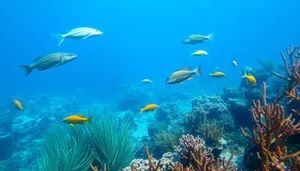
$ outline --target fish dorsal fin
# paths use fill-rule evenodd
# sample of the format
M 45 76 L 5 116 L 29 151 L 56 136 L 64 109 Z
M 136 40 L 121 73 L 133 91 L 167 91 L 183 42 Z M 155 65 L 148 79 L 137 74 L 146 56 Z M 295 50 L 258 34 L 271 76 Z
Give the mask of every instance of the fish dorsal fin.
M 84 118 L 84 116 L 79 114 L 77 115 L 76 116 Z
M 182 68 L 175 71 L 187 70 L 190 71 L 192 69 L 189 67 L 185 68 Z
M 34 57 L 33 62 L 36 62 L 42 58 L 44 56 L 40 56 L 35 58 Z

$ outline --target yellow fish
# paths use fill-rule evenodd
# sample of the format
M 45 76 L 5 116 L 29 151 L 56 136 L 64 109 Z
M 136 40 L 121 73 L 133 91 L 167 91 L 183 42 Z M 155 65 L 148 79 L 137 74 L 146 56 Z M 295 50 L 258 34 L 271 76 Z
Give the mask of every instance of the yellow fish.
M 203 50 L 199 50 L 190 54 L 192 55 L 190 56 L 201 56 L 208 55 L 208 52 L 207 52 Z
M 233 60 L 232 63 L 232 64 L 235 68 L 237 66 L 237 62 Z
M 69 116 L 63 119 L 62 122 L 70 124 L 70 126 L 75 126 L 75 124 L 84 124 L 84 122 L 92 123 L 91 122 L 91 116 L 87 118 L 83 117 L 85 116 L 79 115 L 72 115 L 70 116 Z
M 147 105 L 143 108 L 140 109 L 140 113 L 146 112 L 153 111 L 158 108 L 158 105 L 154 104 L 151 104 Z
M 214 72 L 213 74 L 209 74 L 209 76 L 217 78 L 221 78 L 227 76 L 222 72 Z
M 24 111 L 24 107 L 23 109 L 22 105 L 18 100 L 14 99 L 12 101 L 17 109 Z
M 252 86 L 256 86 L 256 80 L 254 76 L 250 74 L 247 74 L 244 70 L 244 75 L 240 78 L 245 78 L 246 83 L 252 85 Z

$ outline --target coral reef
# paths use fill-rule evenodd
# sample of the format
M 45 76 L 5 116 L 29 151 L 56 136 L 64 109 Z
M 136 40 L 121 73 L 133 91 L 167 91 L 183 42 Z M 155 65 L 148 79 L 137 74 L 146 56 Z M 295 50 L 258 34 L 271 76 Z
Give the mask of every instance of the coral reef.
M 230 170 L 229 168 L 235 152 L 233 150 L 231 157 L 226 163 L 225 157 L 221 163 L 218 157 L 217 161 L 215 166 L 215 160 L 213 154 L 211 153 L 211 149 L 206 148 L 204 140 L 193 136 L 191 135 L 183 135 L 181 139 L 180 140 L 181 147 L 176 149 L 176 151 L 180 154 L 181 158 L 181 163 L 174 166 L 175 170 L 179 171 L 183 171 L 184 169 L 188 171 L 211 171 L 216 170 L 225 171 L 229 170 L 233 171 L 237 169 L 234 165 Z
M 229 98 L 227 102 L 229 107 L 229 109 L 236 125 L 237 126 L 251 127 L 252 125 L 251 111 L 249 109 L 249 102 L 247 99 L 243 98 Z
M 266 86 L 263 81 L 262 107 L 259 100 L 255 103 L 253 100 L 252 113 L 253 120 L 255 123 L 255 127 L 252 128 L 252 133 L 249 137 L 245 132 L 242 127 L 240 128 L 243 135 L 260 148 L 260 153 L 257 153 L 258 156 L 262 161 L 261 165 L 264 171 L 273 170 L 283 170 L 287 169 L 283 162 L 294 158 L 300 154 L 300 150 L 287 154 L 287 149 L 284 145 L 289 136 L 295 134 L 300 133 L 300 122 L 294 123 L 295 119 L 292 119 L 292 114 L 286 117 L 284 114 L 284 107 L 279 105 L 276 101 L 272 104 L 268 105 L 266 101 Z
M 181 133 L 179 132 L 174 132 L 163 130 L 154 135 L 153 140 L 154 138 L 154 143 L 156 147 L 156 148 L 160 149 L 157 151 L 160 151 L 164 153 L 173 151 L 174 150 L 174 146 L 178 146 L 179 144 L 179 138 L 181 137 Z
M 283 91 L 284 92 L 280 92 L 280 88 L 278 91 L 277 102 L 284 98 L 289 98 L 288 104 L 289 103 L 293 100 L 299 100 L 297 87 L 300 83 L 300 75 L 298 70 L 300 65 L 300 47 L 295 47 L 294 49 L 291 45 L 289 48 L 287 48 L 286 52 L 289 58 L 290 63 L 289 65 L 287 61 L 284 52 L 281 52 L 281 56 L 283 60 L 285 68 L 285 71 L 287 75 L 287 77 L 281 75 L 276 72 L 273 72 L 276 76 L 286 81 L 287 83 Z M 296 62 L 294 58 L 298 59 L 296 60 Z
M 145 91 L 143 88 L 136 86 L 130 86 L 130 87 L 126 89 L 123 93 L 118 94 L 119 100 L 117 103 L 117 109 L 121 111 L 123 111 L 130 110 L 134 112 L 138 112 L 140 108 L 149 102 L 150 103 L 155 103 L 156 101 L 156 99 L 153 93 Z
M 169 123 L 171 120 L 177 118 L 179 114 L 179 107 L 177 103 L 171 102 L 164 102 L 166 103 L 162 103 L 159 107 L 156 112 L 155 117 L 158 121 L 163 122 Z
M 226 104 L 221 98 L 220 96 L 198 96 L 200 97 L 193 98 L 191 104 L 192 102 L 192 111 L 189 113 L 184 115 L 184 117 L 180 124 L 183 125 L 187 133 L 191 134 L 196 135 L 197 131 L 196 131 L 198 128 L 200 123 L 206 122 L 206 120 L 210 120 L 214 119 L 217 120 L 217 124 L 223 127 L 226 131 L 235 129 L 234 128 L 234 123 L 231 115 L 230 114 Z
M 199 136 L 203 138 L 209 146 L 214 146 L 219 145 L 220 141 L 220 140 L 223 136 L 224 132 L 224 128 L 223 127 L 218 125 L 215 119 L 211 121 L 207 121 L 202 123 L 200 123 L 198 131 Z
M 157 160 L 149 155 L 148 158 L 149 159 L 134 159 L 129 166 L 123 169 L 123 171 L 149 171 L 149 160 L 150 158 L 152 165 L 151 163 L 153 169 L 153 164 L 155 169 L 158 164 L 159 164 L 159 170 L 162 171 L 168 171 L 173 170 L 173 167 L 176 160 L 177 159 L 174 153 L 165 153 L 160 160 Z M 149 154 L 148 148 L 146 145 L 146 154 Z
M 161 131 L 163 130 L 167 130 L 168 126 L 169 125 L 163 122 L 155 122 L 157 123 L 152 123 L 148 125 L 147 130 L 148 130 L 148 134 L 150 137 L 154 137 L 155 135 L 156 134 Z

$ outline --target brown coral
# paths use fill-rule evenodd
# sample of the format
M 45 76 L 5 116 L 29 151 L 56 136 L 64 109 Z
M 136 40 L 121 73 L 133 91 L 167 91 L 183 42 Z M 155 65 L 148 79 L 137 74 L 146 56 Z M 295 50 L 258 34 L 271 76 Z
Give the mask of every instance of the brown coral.
M 262 98 L 263 102 L 262 107 L 259 100 L 255 103 L 253 100 L 252 113 L 252 117 L 255 123 L 255 127 L 252 128 L 252 135 L 248 136 L 245 132 L 242 127 L 240 128 L 243 135 L 255 144 L 260 148 L 261 152 L 258 156 L 262 160 L 262 164 L 263 170 L 267 171 L 272 170 L 277 170 L 284 171 L 285 167 L 283 162 L 287 160 L 291 159 L 300 154 L 300 150 L 287 155 L 287 150 L 284 144 L 288 138 L 290 136 L 297 133 L 300 133 L 300 122 L 295 123 L 295 119 L 293 119 L 291 114 L 287 117 L 285 117 L 284 112 L 284 107 L 279 105 L 277 101 L 276 101 L 270 105 L 267 104 L 266 99 L 266 86 L 263 81 L 263 91 Z
M 294 49 L 291 45 L 289 48 L 287 48 L 286 52 L 289 58 L 290 64 L 288 64 L 286 57 L 287 56 L 283 53 L 285 52 L 281 52 L 281 56 L 283 60 L 287 77 L 286 77 L 275 72 L 273 72 L 276 76 L 288 82 L 288 83 L 285 87 L 283 93 L 280 93 L 280 89 L 279 91 L 278 89 L 277 102 L 281 100 L 286 97 L 289 98 L 288 103 L 289 103 L 293 100 L 299 100 L 299 94 L 297 90 L 297 87 L 300 83 L 300 75 L 298 70 L 300 65 L 300 47 L 295 47 Z M 296 58 L 296 62 L 295 60 Z

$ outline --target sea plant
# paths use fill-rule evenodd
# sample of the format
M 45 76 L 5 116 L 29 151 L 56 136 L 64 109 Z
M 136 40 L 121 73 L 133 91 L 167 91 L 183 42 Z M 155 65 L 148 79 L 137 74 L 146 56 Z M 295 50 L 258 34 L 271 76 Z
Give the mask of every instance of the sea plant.
M 224 128 L 223 127 L 218 125 L 215 119 L 211 121 L 205 121 L 199 124 L 199 129 L 197 130 L 200 137 L 204 139 L 207 143 L 208 145 L 212 145 L 213 146 L 218 145 L 220 141 L 219 141 L 223 136 L 224 132 Z
M 181 133 L 177 131 L 178 132 L 174 132 L 163 130 L 160 131 L 154 135 L 154 142 L 155 146 L 161 150 L 161 151 L 166 152 L 172 152 L 174 150 L 174 146 L 178 146 L 179 144 L 179 138 L 181 137 Z
M 75 137 L 67 137 L 68 131 L 63 129 L 62 127 L 53 127 L 50 131 L 46 132 L 42 139 L 41 148 L 41 166 L 39 170 L 46 171 L 60 171 L 64 170 L 81 171 L 89 169 L 89 165 L 94 159 L 93 150 L 81 140 Z
M 131 137 L 130 126 L 130 122 L 122 122 L 121 124 L 115 119 L 110 115 L 99 116 L 97 112 L 94 112 L 93 117 L 92 123 L 78 128 L 74 129 L 72 134 L 79 137 L 83 137 L 84 141 L 91 146 L 94 150 L 95 157 L 95 161 L 94 165 L 99 166 L 99 168 L 103 168 L 106 163 L 106 171 L 113 171 L 120 170 L 128 165 L 134 158 L 135 152 L 135 148 L 133 138 Z

